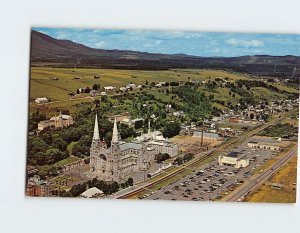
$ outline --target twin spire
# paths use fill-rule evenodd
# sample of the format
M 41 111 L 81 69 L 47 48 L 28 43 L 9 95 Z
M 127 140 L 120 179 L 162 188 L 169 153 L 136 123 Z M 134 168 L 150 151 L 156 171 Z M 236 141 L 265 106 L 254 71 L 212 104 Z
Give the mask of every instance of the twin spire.
M 95 122 L 94 129 L 93 140 L 99 140 L 100 138 L 99 132 L 98 121 L 97 115 L 96 113 Z
M 112 141 L 110 142 L 114 143 L 117 143 L 119 138 L 117 126 L 117 121 L 116 116 L 114 120 L 113 132 L 112 137 Z
M 119 136 L 117 126 L 117 122 L 116 117 L 115 117 L 113 129 L 112 140 L 111 142 L 114 143 L 118 143 Z M 100 140 L 99 129 L 98 122 L 98 118 L 96 113 L 95 122 L 94 129 L 93 140 Z

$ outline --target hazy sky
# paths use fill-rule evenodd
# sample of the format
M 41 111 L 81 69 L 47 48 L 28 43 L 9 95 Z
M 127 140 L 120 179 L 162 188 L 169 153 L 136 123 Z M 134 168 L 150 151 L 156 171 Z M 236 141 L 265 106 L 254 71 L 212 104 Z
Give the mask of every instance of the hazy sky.
M 200 56 L 223 56 L 230 57 L 235 56 L 264 54 L 271 55 L 293 55 L 300 56 L 300 35 L 284 34 L 267 34 L 233 33 L 196 32 L 172 31 L 138 30 L 115 30 L 99 29 L 61 28 L 32 28 L 35 30 L 41 32 L 57 39 L 65 39 L 94 48 L 107 49 L 131 50 L 155 53 L 176 54 L 181 53 Z

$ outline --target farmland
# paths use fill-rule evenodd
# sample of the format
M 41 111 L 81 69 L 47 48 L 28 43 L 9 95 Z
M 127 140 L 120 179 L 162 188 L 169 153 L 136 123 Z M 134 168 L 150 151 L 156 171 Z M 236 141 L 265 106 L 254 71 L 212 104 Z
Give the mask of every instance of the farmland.
M 103 91 L 105 86 L 113 86 L 119 88 L 130 83 L 134 83 L 140 85 L 162 82 L 188 82 L 192 80 L 199 82 L 198 89 L 200 92 L 212 99 L 212 106 L 220 110 L 228 109 L 238 104 L 243 96 L 240 95 L 248 92 L 248 96 L 252 96 L 257 99 L 268 100 L 272 99 L 285 98 L 290 94 L 298 93 L 298 89 L 279 83 L 269 84 L 279 89 L 278 92 L 271 91 L 267 88 L 263 87 L 254 87 L 250 90 L 245 87 L 240 87 L 238 91 L 233 92 L 231 88 L 221 83 L 216 81 L 219 77 L 224 78 L 229 82 L 234 84 L 239 80 L 254 80 L 248 75 L 221 70 L 177 69 L 158 71 L 134 70 L 91 69 L 75 68 L 56 68 L 32 67 L 30 77 L 30 100 L 32 101 L 38 97 L 48 97 L 52 103 L 45 106 L 30 105 L 30 112 L 38 109 L 42 112 L 50 116 L 56 113 L 61 109 L 67 109 L 72 113 L 77 113 L 81 105 L 92 103 L 94 99 L 100 99 L 97 96 L 92 98 L 89 94 L 80 94 L 70 97 L 70 93 L 76 93 L 77 89 L 81 88 L 92 87 L 95 83 L 100 85 L 100 91 Z M 172 101 L 172 95 L 166 94 L 165 90 L 171 88 L 148 88 L 147 93 L 153 94 L 157 100 L 166 103 Z M 128 110 L 128 106 L 133 102 L 129 100 L 125 100 L 125 105 L 117 107 L 120 110 Z M 210 82 L 217 85 L 209 85 L 203 83 Z M 115 92 L 111 92 L 109 96 L 118 94 Z M 95 79 L 94 76 L 100 76 L 100 79 Z M 179 105 L 181 100 L 175 99 Z M 110 99 L 111 103 L 115 104 L 114 100 Z M 138 91 L 145 91 L 145 89 Z
M 296 188 L 297 166 L 297 157 L 293 157 L 287 165 L 286 165 L 260 188 L 253 193 L 248 197 L 245 201 L 254 202 L 285 203 L 294 203 L 296 200 L 296 194 L 295 190 Z M 271 188 L 271 183 L 279 183 L 283 185 L 282 189 L 277 189 Z
M 31 67 L 31 73 L 30 82 L 31 87 L 30 96 L 31 99 L 43 96 L 47 96 L 53 101 L 68 99 L 68 92 L 75 92 L 76 89 L 88 86 L 90 87 L 95 83 L 100 83 L 101 87 L 113 85 L 113 86 L 120 87 L 132 82 L 136 84 L 144 84 L 147 80 L 149 83 L 154 82 L 188 81 L 189 78 L 200 81 L 206 81 L 210 77 L 227 77 L 232 80 L 241 79 L 246 79 L 248 76 L 226 72 L 227 71 L 205 70 L 177 70 L 155 71 L 124 70 L 94 69 L 85 69 L 77 68 L 79 69 L 63 68 L 45 68 Z M 94 78 L 95 75 L 100 75 L 101 77 L 100 81 Z M 54 80 L 53 78 L 58 78 L 58 80 Z

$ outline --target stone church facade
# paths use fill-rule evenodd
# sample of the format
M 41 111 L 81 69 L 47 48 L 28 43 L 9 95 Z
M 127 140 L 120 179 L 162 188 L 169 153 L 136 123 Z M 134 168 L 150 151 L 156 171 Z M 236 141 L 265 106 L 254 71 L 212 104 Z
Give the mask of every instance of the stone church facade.
M 101 140 L 99 134 L 98 120 L 96 115 L 95 121 L 94 132 L 91 145 L 90 152 L 90 171 L 92 175 L 97 177 L 102 180 L 107 181 L 115 181 L 120 182 L 124 181 L 134 173 L 143 170 L 147 170 L 154 162 L 156 153 L 154 149 L 147 147 L 147 144 L 140 142 L 124 142 L 119 139 L 119 136 L 116 118 L 114 121 L 113 132 L 111 144 L 110 148 L 107 147 L 106 143 Z

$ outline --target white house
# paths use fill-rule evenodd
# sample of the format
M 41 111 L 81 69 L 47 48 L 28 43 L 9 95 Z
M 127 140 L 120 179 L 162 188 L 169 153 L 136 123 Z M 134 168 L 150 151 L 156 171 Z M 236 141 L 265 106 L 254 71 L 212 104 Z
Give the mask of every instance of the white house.
M 112 86 L 108 86 L 104 87 L 104 90 L 107 91 L 111 91 L 115 90 L 116 87 Z
M 135 89 L 136 88 L 136 84 L 127 84 L 126 87 L 126 89 L 130 89 L 131 88 Z
M 45 97 L 39 97 L 41 98 L 36 98 L 35 101 L 37 103 L 47 103 L 50 101 Z

